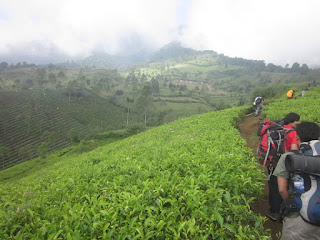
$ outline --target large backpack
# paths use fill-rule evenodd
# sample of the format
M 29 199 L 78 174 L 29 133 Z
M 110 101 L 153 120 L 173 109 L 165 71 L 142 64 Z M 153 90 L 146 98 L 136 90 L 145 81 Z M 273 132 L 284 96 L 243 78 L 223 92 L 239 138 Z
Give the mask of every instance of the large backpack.
M 290 174 L 289 183 L 290 181 L 290 188 L 293 193 L 296 205 L 296 210 L 304 220 L 314 225 L 320 226 L 320 156 L 306 156 L 299 154 L 291 154 L 286 156 L 285 163 L 286 168 Z M 303 181 L 299 180 L 297 179 L 303 179 Z
M 264 121 L 260 123 L 258 129 L 257 134 L 259 137 L 258 147 L 257 152 L 260 158 L 260 162 L 263 166 L 275 168 L 281 155 L 286 151 L 286 143 L 285 145 L 286 136 L 290 131 L 294 130 L 285 128 L 283 122 L 279 121 L 276 122 L 268 120 L 264 120 Z
M 287 93 L 287 98 L 292 98 L 293 96 L 293 90 L 289 90 Z
M 256 97 L 253 103 L 254 106 L 255 104 L 255 106 L 260 104 L 262 99 L 261 97 Z

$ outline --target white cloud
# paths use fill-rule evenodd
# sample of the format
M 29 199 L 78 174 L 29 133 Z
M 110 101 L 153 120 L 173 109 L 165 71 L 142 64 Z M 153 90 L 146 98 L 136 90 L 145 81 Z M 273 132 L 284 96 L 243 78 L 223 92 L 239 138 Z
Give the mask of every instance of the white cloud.
M 176 18 L 176 10 L 177 0 L 171 0 L 160 1 L 154 0 L 147 0 L 129 1 L 125 0 L 111 1 L 96 0 L 86 1 L 71 0 L 61 1 L 49 1 L 33 0 L 29 1 L 9 0 L 0 2 L 9 13 L 9 20 L 1 20 L 0 25 L 1 32 L 7 32 L 6 37 L 0 39 L 0 43 L 3 47 L 0 50 L 4 52 L 7 44 L 13 45 L 30 41 L 51 41 L 60 48 L 71 54 L 92 50 L 97 45 L 104 45 L 105 49 L 111 52 L 115 52 L 121 48 L 118 44 L 120 38 L 124 36 L 126 32 L 135 32 L 141 35 L 154 39 L 155 43 L 160 44 L 164 44 L 175 39 L 176 35 L 172 34 L 177 27 Z
M 319 54 L 317 43 L 320 39 L 320 35 L 317 30 L 320 26 L 320 21 L 317 13 L 320 6 L 320 2 L 316 0 L 308 0 L 303 2 L 294 0 L 284 0 L 280 1 L 272 0 L 265 1 L 249 0 L 238 1 L 234 0 L 222 1 L 196 0 L 192 8 L 192 14 L 188 22 L 188 26 L 185 30 L 183 37 L 189 45 L 199 49 L 211 49 L 229 56 L 236 57 L 241 57 L 251 59 L 260 59 L 279 64 L 281 63 L 297 61 L 307 61 L 311 62 Z
M 20 49 L 32 42 L 43 43 L 43 46 L 54 46 L 70 54 L 88 54 L 93 50 L 99 48 L 111 53 L 121 52 L 124 47 L 124 42 L 129 42 L 131 38 L 137 40 L 142 39 L 142 44 L 155 46 L 159 47 L 173 40 L 181 40 L 185 45 L 197 49 L 210 49 L 229 56 L 261 60 L 278 64 L 282 64 L 295 62 L 320 65 L 320 47 L 318 46 L 320 41 L 318 11 L 320 4 L 319 0 L 307 0 L 303 2 L 296 0 L 284 0 L 280 1 L 272 0 L 166 0 L 119 0 L 115 1 L 107 0 L 31 0 L 27 1 L 19 0 L 0 0 L 0 29 L 1 33 L 0 44 L 0 54 L 6 54 L 16 47 Z

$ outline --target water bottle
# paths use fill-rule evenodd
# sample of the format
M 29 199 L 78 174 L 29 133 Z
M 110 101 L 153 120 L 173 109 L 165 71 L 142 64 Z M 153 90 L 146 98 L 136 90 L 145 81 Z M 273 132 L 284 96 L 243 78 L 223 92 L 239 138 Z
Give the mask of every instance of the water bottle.
M 296 192 L 301 194 L 304 193 L 304 179 L 298 174 L 296 174 L 294 178 L 294 189 Z

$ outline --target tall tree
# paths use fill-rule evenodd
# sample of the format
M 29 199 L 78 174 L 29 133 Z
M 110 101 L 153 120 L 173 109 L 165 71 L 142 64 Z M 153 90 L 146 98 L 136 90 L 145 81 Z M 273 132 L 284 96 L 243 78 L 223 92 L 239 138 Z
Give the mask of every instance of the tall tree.
M 76 143 L 80 142 L 79 137 L 78 131 L 74 128 L 72 128 L 69 132 L 69 136 L 71 141 Z
M 130 108 L 130 104 L 134 102 L 134 99 L 132 98 L 127 98 L 128 107 L 127 110 L 127 127 L 129 124 L 129 118 Z
M 309 67 L 305 64 L 303 64 L 300 69 L 300 73 L 303 75 L 307 74 L 309 71 Z
M 45 68 L 38 68 L 37 71 L 38 81 L 40 85 L 41 85 L 46 75 L 46 71 Z
M 8 63 L 6 62 L 1 62 L 0 65 L 0 72 L 4 70 L 8 67 Z
M 63 71 L 60 71 L 58 74 L 58 78 L 65 78 L 65 75 Z
M 296 62 L 292 65 L 292 68 L 291 68 L 293 72 L 300 72 L 300 64 Z
M 147 121 L 147 111 L 151 104 L 152 97 L 152 93 L 151 89 L 149 85 L 145 85 L 142 90 L 140 95 L 137 101 L 137 103 L 138 109 L 142 109 L 144 113 L 144 121 L 146 127 Z
M 141 76 L 140 81 L 143 85 L 146 81 L 147 79 L 147 76 L 143 73 Z
M 50 73 L 48 77 L 50 83 L 55 84 L 57 80 L 57 78 L 55 74 L 51 72 Z
M 38 146 L 37 151 L 41 158 L 45 158 L 48 152 L 48 144 L 45 142 L 43 142 Z
M 159 81 L 157 79 L 153 78 L 152 77 L 151 84 L 152 88 L 152 92 L 157 93 L 159 93 L 160 90 L 159 85 Z
M 51 133 L 48 137 L 48 141 L 50 145 L 53 145 L 58 139 L 59 141 L 59 135 L 55 132 Z
M 19 148 L 18 152 L 20 156 L 21 155 L 25 157 L 28 157 L 29 160 L 32 159 L 34 148 L 35 147 L 31 144 L 29 144 L 27 145 L 20 148 Z

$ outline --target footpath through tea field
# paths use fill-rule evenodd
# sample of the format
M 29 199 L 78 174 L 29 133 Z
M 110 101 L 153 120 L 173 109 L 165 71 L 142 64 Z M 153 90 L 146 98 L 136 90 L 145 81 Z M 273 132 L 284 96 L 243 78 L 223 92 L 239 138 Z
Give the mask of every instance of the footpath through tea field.
M 258 138 L 256 134 L 259 122 L 263 120 L 262 116 L 255 117 L 253 113 L 252 115 L 246 117 L 243 122 L 238 125 L 239 130 L 242 136 L 247 142 L 247 146 L 253 150 L 254 155 L 256 155 L 257 144 Z M 268 199 L 268 183 L 266 179 L 264 187 L 264 195 L 259 198 L 257 202 L 253 206 L 253 211 L 257 214 L 262 216 L 266 216 L 266 212 L 269 208 Z M 275 222 L 267 218 L 267 220 L 264 224 L 264 229 L 269 229 L 273 240 L 278 239 L 277 235 L 279 236 L 282 229 L 282 223 Z

